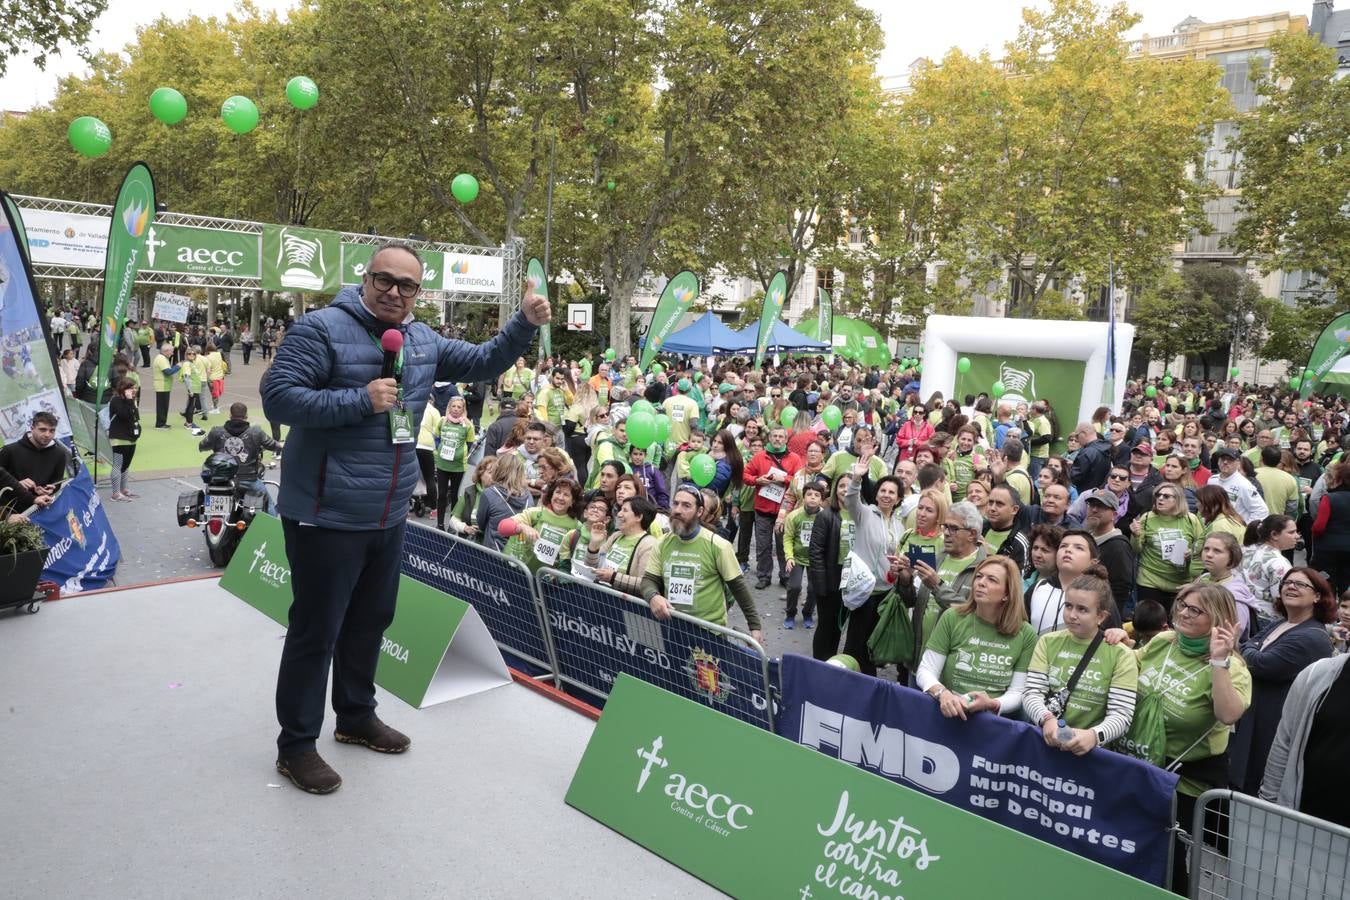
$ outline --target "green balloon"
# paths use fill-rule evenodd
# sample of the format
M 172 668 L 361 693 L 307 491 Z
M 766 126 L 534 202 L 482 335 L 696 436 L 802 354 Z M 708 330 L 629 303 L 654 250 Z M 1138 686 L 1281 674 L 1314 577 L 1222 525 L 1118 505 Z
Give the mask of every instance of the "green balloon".
M 794 406 L 789 405 L 783 409 L 780 415 L 780 423 L 785 428 L 791 428 L 795 421 L 799 410 Z
M 479 194 L 479 183 L 473 175 L 466 173 L 460 173 L 452 180 L 451 189 L 452 195 L 462 204 L 467 204 L 473 202 Z
M 821 411 L 821 416 L 822 420 L 830 430 L 837 429 L 842 423 L 842 412 L 837 406 L 831 405 Z
M 699 487 L 706 487 L 712 481 L 716 474 L 716 463 L 709 454 L 701 453 L 690 459 L 690 477 Z
M 671 421 L 668 416 L 661 414 L 654 415 L 656 440 L 661 443 L 665 443 L 669 440 L 671 431 Z
M 662 374 L 665 370 L 664 366 L 660 363 L 653 363 L 650 368 L 651 374 Z
M 1303 378 L 1308 379 L 1313 378 L 1315 374 L 1311 368 L 1305 368 L 1303 371 Z
M 968 357 L 962 357 L 958 360 L 957 367 L 959 372 L 966 373 L 970 371 L 972 364 Z
M 68 139 L 74 149 L 82 155 L 91 158 L 97 158 L 107 153 L 111 145 L 112 135 L 106 124 L 93 116 L 81 116 L 72 121 L 68 128 Z
M 657 438 L 656 429 L 656 418 L 649 410 L 638 410 L 631 413 L 626 421 L 626 430 L 629 443 L 634 446 L 646 449 L 656 442 Z
M 616 190 L 617 185 L 615 181 L 612 179 L 607 181 L 606 186 L 607 190 L 612 192 L 612 191 Z
M 914 367 L 916 373 L 922 374 L 923 367 L 921 363 L 916 363 Z
M 605 351 L 604 356 L 605 360 L 612 362 L 616 357 L 616 351 L 612 348 L 610 348 Z
M 857 672 L 859 671 L 859 665 L 857 661 L 853 656 L 846 654 L 838 654 L 827 660 L 827 664 Z
M 1240 371 L 1238 367 L 1235 366 L 1230 368 L 1229 372 L 1230 376 L 1235 378 L 1239 375 Z
M 313 80 L 303 75 L 299 75 L 290 79 L 286 86 L 286 96 L 294 108 L 302 110 L 308 110 L 317 104 L 319 97 L 319 89 Z
M 1302 379 L 1298 376 L 1294 376 L 1289 379 L 1289 386 L 1291 390 L 1297 390 L 1300 388 Z
M 1162 379 L 1162 383 L 1164 387 L 1172 387 L 1174 380 L 1170 375 L 1165 375 Z
M 257 126 L 259 119 L 259 112 L 255 103 L 247 97 L 236 95 L 229 98 L 221 105 L 221 117 L 227 128 L 236 134 L 246 134 L 250 132 Z
M 995 381 L 991 387 L 991 395 L 995 398 L 999 398 L 1006 392 L 1006 388 L 1002 381 Z
M 639 399 L 631 404 L 630 415 L 643 412 L 655 416 L 655 407 L 651 402 L 644 399 Z
M 1157 393 L 1157 389 L 1154 385 L 1150 385 L 1146 387 L 1145 392 L 1146 397 L 1151 398 L 1156 397 Z
M 153 116 L 165 124 L 172 125 L 181 121 L 186 117 L 188 109 L 186 100 L 180 92 L 170 87 L 159 87 L 150 95 L 149 106 Z

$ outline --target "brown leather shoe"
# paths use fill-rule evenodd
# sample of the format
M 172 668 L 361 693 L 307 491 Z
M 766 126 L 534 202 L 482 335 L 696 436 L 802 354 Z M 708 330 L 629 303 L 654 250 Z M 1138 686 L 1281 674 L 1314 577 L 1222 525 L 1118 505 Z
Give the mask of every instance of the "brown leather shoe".
M 358 744 L 383 753 L 402 753 L 409 749 L 411 742 L 407 736 L 385 724 L 377 716 L 373 715 L 360 725 L 342 730 L 335 730 L 334 736 L 337 741 L 344 743 Z
M 315 794 L 329 794 L 341 786 L 342 779 L 320 756 L 316 751 L 310 751 L 293 758 L 278 758 L 276 765 L 277 771 L 289 778 L 294 785 L 304 791 Z

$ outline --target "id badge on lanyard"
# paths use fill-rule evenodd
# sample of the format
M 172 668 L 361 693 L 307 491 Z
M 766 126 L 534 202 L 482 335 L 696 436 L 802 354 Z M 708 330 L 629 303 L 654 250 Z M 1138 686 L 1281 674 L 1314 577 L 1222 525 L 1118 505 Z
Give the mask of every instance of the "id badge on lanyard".
M 400 349 L 396 359 L 394 368 L 395 376 L 398 380 L 398 391 L 396 405 L 388 411 L 391 444 L 412 444 L 416 438 L 411 411 L 404 406 L 404 394 L 401 379 L 404 361 L 404 351 Z M 372 340 L 379 346 L 379 342 L 372 336 Z

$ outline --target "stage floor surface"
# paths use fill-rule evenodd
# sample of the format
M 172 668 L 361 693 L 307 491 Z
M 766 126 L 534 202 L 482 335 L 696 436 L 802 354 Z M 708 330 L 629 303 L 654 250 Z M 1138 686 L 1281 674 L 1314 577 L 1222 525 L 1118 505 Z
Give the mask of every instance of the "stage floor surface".
M 345 780 L 336 794 L 318 797 L 300 792 L 275 772 L 274 685 L 284 629 L 220 588 L 214 579 L 128 589 L 47 603 L 37 615 L 0 613 L 0 894 L 7 898 L 387 898 L 543 896 L 556 897 L 710 897 L 723 895 L 563 803 L 564 794 L 594 726 L 591 719 L 515 684 L 418 711 L 381 689 L 381 717 L 414 739 L 408 754 L 389 756 L 333 741 L 331 708 L 318 749 Z

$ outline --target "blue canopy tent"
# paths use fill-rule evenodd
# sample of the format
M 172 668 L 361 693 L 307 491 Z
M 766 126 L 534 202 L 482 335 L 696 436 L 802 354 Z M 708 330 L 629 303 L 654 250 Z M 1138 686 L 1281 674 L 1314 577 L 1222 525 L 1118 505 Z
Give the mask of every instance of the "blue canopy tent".
M 730 329 L 712 313 L 708 312 L 692 323 L 671 334 L 660 348 L 661 352 L 702 356 L 737 353 L 753 350 L 755 345 L 752 337 L 747 345 L 745 336 Z
M 796 353 L 812 351 L 827 352 L 830 348 L 829 344 L 810 338 L 791 328 L 780 320 L 775 319 L 767 347 L 767 352 L 778 353 Z M 739 336 L 748 344 L 748 349 L 752 351 L 757 346 L 758 324 L 754 324 L 739 332 Z

